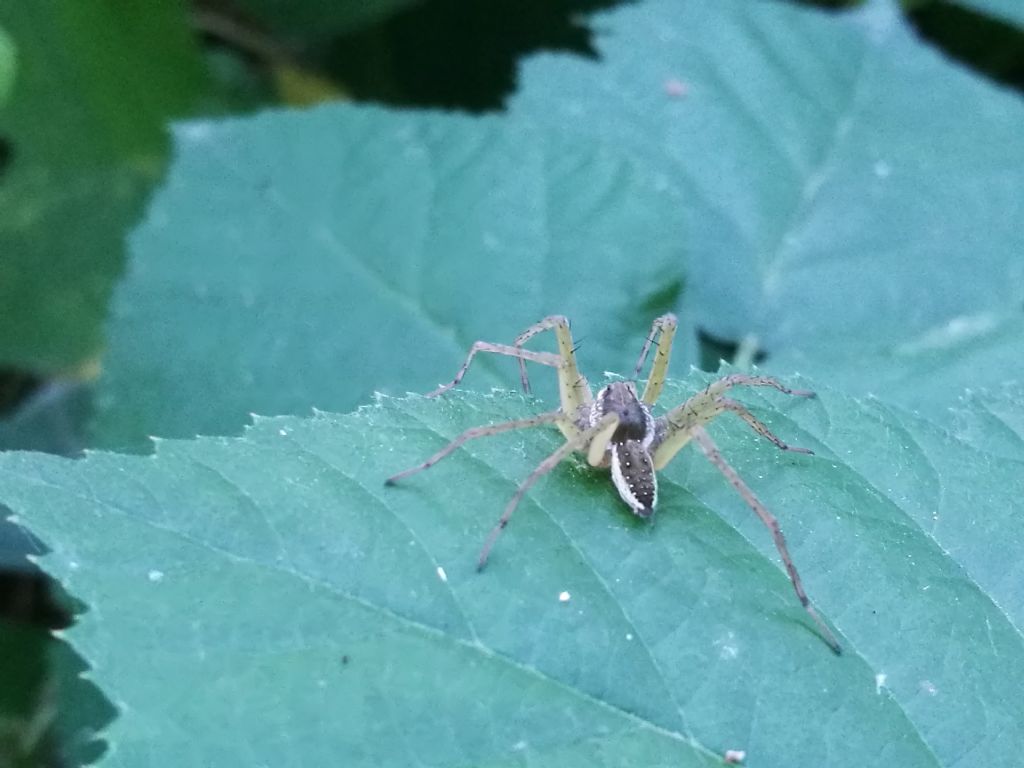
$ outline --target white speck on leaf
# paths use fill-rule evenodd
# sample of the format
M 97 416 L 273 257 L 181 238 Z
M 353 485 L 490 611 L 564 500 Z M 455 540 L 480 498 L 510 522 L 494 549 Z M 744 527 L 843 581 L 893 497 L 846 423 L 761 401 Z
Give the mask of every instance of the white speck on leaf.
M 886 686 L 887 675 L 884 673 L 876 673 L 875 678 L 876 694 L 880 695 L 882 691 Z
M 439 579 L 443 582 L 447 583 L 448 579 L 446 572 L 442 566 L 437 566 L 436 571 Z
M 563 603 L 567 603 L 571 598 L 571 594 L 567 591 L 562 591 L 558 597 L 559 601 Z
M 922 680 L 920 683 L 920 689 L 925 693 L 931 696 L 935 696 L 938 692 L 937 688 L 931 681 L 927 680 Z
M 164 576 L 164 572 L 157 570 L 150 570 L 148 574 L 148 579 L 152 582 L 158 582 L 162 580 Z
M 715 640 L 714 645 L 718 650 L 719 658 L 725 660 L 731 660 L 736 658 L 739 654 L 739 648 L 735 641 L 735 636 L 733 632 L 729 631 L 726 635 Z
M 675 98 L 683 98 L 689 94 L 689 86 L 684 82 L 675 78 L 671 78 L 665 81 L 664 86 L 665 93 L 670 97 Z
M 627 641 L 632 641 L 633 639 L 633 634 L 631 633 L 626 633 L 625 638 L 626 636 Z
M 746 758 L 746 754 L 744 750 L 734 750 L 730 749 L 725 751 L 723 758 L 724 762 L 728 764 L 738 764 L 743 762 Z

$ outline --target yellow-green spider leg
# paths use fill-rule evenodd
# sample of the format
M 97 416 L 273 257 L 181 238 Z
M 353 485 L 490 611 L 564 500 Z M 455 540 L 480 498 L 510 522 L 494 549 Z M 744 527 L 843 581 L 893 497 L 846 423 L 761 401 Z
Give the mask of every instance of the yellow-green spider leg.
M 678 323 L 675 315 L 670 313 L 657 318 L 654 322 L 642 348 L 634 373 L 634 377 L 639 377 L 650 348 L 653 343 L 657 350 L 649 377 L 641 399 L 646 405 L 653 405 L 658 399 L 662 391 L 666 379 L 673 341 Z
M 720 471 L 769 530 L 800 603 L 815 623 L 823 639 L 837 655 L 841 655 L 841 647 L 834 635 L 821 618 L 810 601 L 803 587 L 801 579 L 788 550 L 785 538 L 777 520 L 722 456 L 717 446 L 702 427 L 694 427 L 693 436 L 698 445 L 712 464 Z
M 429 468 L 450 454 L 466 442 L 472 439 L 498 434 L 508 431 L 519 429 L 530 428 L 544 424 L 557 424 L 571 431 L 574 436 L 579 433 L 576 427 L 559 411 L 537 414 L 529 418 L 498 423 L 468 429 L 456 437 L 443 448 L 422 463 L 391 476 L 384 483 L 388 485 L 393 485 L 398 481 Z
M 742 385 L 771 387 L 787 394 L 802 396 L 814 396 L 810 391 L 790 389 L 770 377 L 733 374 L 715 382 L 657 420 L 657 440 L 653 458 L 656 471 L 663 468 L 690 440 L 694 440 L 711 463 L 720 471 L 769 530 L 800 603 L 817 626 L 822 637 L 835 653 L 841 653 L 841 649 L 836 639 L 810 602 L 789 551 L 778 521 L 726 461 L 716 445 L 703 427 L 726 410 L 735 413 L 757 432 L 783 450 L 811 454 L 810 450 L 788 445 L 775 435 L 743 405 L 722 395 L 732 387 Z
M 570 416 L 576 413 L 580 406 L 591 403 L 592 395 L 587 379 L 579 372 L 575 356 L 575 348 L 568 319 L 561 315 L 553 315 L 543 319 L 525 330 L 514 340 L 514 347 L 519 348 L 532 337 L 546 330 L 553 330 L 555 333 L 559 356 L 562 361 L 558 371 L 560 402 L 564 412 Z M 524 392 L 530 393 L 530 386 L 524 358 L 520 358 L 519 362 L 521 381 Z
M 657 420 L 661 426 L 659 437 L 653 456 L 655 471 L 664 468 L 671 460 L 693 437 L 693 430 L 706 424 L 725 411 L 735 412 L 756 431 L 782 449 L 802 453 L 812 453 L 807 449 L 790 446 L 777 437 L 742 405 L 723 396 L 726 391 L 735 386 L 759 386 L 770 387 L 789 395 L 813 398 L 814 393 L 806 390 L 795 390 L 784 386 L 777 380 L 770 377 L 741 374 L 732 374 L 712 383 Z
M 614 414 L 608 414 L 595 425 L 579 432 L 541 462 L 521 484 L 507 505 L 499 521 L 492 530 L 479 556 L 477 569 L 481 570 L 486 564 L 491 549 L 500 534 L 508 524 L 509 520 L 523 496 L 534 485 L 538 479 L 552 470 L 562 461 L 575 451 L 581 450 L 591 443 L 597 435 L 606 433 L 610 436 L 618 424 L 618 417 Z

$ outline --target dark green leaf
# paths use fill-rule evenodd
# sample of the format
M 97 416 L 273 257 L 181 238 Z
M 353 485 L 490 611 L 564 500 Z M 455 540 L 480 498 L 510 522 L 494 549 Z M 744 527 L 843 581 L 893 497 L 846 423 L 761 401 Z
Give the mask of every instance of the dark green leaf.
M 16 51 L 13 42 L 2 28 L 0 28 L 0 106 L 5 102 L 13 83 L 16 71 Z
M 183 113 L 193 105 L 202 83 L 202 70 L 177 2 L 126 4 L 109 0 L 41 0 L 0 4 L 0 22 L 18 48 L 19 68 L 9 100 L 0 114 L 0 134 L 5 162 L 0 177 L 0 301 L 4 311 L 0 330 L 0 363 L 46 373 L 68 369 L 99 353 L 100 326 L 106 314 L 109 292 L 122 264 L 122 240 L 150 185 L 160 176 L 165 155 L 164 122 L 170 115 Z

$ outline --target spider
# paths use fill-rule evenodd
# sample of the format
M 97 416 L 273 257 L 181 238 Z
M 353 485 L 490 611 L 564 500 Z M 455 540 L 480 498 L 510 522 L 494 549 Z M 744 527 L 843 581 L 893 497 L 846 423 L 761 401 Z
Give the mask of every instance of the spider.
M 664 386 L 677 320 L 671 313 L 656 318 L 643 346 L 633 376 L 639 377 L 653 344 L 657 351 L 642 396 L 633 381 L 612 381 L 593 395 L 587 379 L 578 371 L 569 320 L 560 314 L 548 317 L 524 330 L 511 345 L 476 341 L 453 380 L 426 395 L 433 398 L 459 385 L 477 353 L 486 352 L 518 358 L 523 391 L 531 392 L 525 363 L 529 361 L 556 368 L 561 408 L 537 416 L 468 429 L 427 460 L 385 480 L 389 485 L 432 466 L 469 440 L 513 430 L 554 423 L 566 438 L 564 444 L 544 459 L 520 485 L 482 547 L 477 568 L 482 570 L 500 533 L 507 525 L 520 500 L 536 482 L 574 452 L 581 452 L 592 467 L 609 468 L 612 480 L 622 500 L 641 518 L 650 518 L 657 503 L 657 473 L 692 439 L 769 529 L 798 599 L 820 631 L 821 637 L 838 656 L 841 652 L 840 644 L 809 601 L 777 520 L 724 458 L 703 427 L 723 412 L 734 413 L 762 436 L 784 451 L 811 454 L 810 450 L 789 445 L 776 436 L 743 405 L 725 395 L 734 386 L 770 387 L 786 394 L 801 397 L 815 397 L 813 392 L 788 388 L 774 378 L 742 374 L 728 374 L 656 419 L 651 411 Z M 522 346 L 535 335 L 548 330 L 555 331 L 558 353 L 531 351 Z

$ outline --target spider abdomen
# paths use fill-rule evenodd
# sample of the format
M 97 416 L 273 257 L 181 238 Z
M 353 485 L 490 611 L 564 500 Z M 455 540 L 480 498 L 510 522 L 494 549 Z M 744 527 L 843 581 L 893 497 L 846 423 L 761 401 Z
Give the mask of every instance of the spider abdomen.
M 647 517 L 652 514 L 657 500 L 657 483 L 652 459 L 642 440 L 626 440 L 621 442 L 613 442 L 610 446 L 610 466 L 612 479 L 621 498 L 630 506 L 634 513 L 642 517 Z

